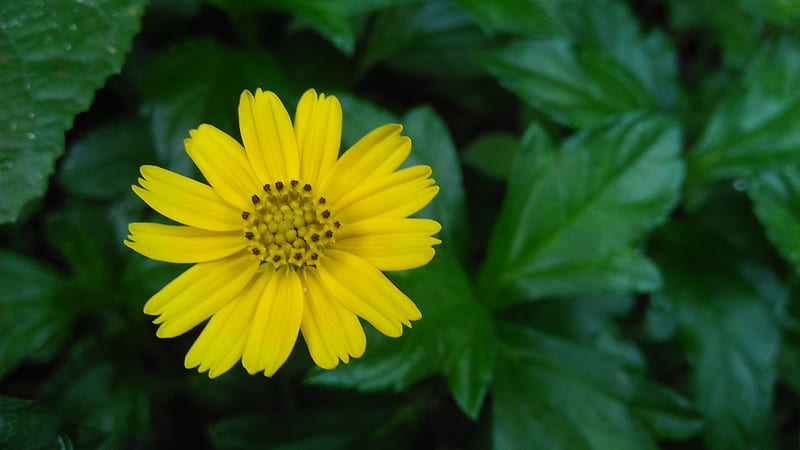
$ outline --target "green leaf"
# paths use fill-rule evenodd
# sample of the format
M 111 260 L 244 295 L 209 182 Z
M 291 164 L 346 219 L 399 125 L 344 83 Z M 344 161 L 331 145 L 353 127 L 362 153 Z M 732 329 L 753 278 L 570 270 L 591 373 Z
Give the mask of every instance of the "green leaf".
M 160 165 L 183 174 L 193 173 L 193 165 L 184 151 L 183 140 L 189 137 L 189 131 L 204 123 L 209 123 L 235 137 L 239 138 L 237 112 L 240 93 L 246 89 L 253 91 L 258 88 L 275 91 L 280 96 L 290 93 L 279 65 L 270 55 L 261 52 L 230 49 L 210 40 L 194 40 L 185 42 L 158 56 L 147 69 L 143 86 L 144 100 L 150 115 L 152 135 Z
M 71 193 L 92 199 L 113 200 L 127 194 L 134 180 L 131 169 L 145 163 L 152 163 L 155 156 L 149 136 L 148 124 L 142 120 L 126 119 L 105 125 L 78 141 L 68 149 L 59 174 L 59 182 Z
M 268 448 L 277 450 L 336 449 L 348 449 L 365 446 L 365 439 L 369 439 L 369 434 L 387 419 L 389 408 L 380 408 L 359 402 L 357 407 L 344 405 L 334 409 L 317 409 L 309 411 L 266 415 L 251 415 L 228 418 L 213 424 L 209 429 L 210 438 L 216 448 L 222 450 L 254 450 Z
M 479 0 L 456 0 L 457 4 L 472 15 L 485 29 L 491 32 L 501 31 L 536 36 L 562 35 L 566 30 L 561 18 L 562 8 L 570 7 L 571 0 L 497 0 L 490 2 Z
M 137 361 L 131 358 L 129 336 L 124 332 L 114 337 L 103 336 L 99 333 L 74 344 L 53 378 L 49 380 L 41 394 L 42 402 L 52 406 L 53 411 L 85 427 L 104 432 L 106 438 L 102 448 L 107 449 L 126 448 L 131 438 L 144 436 L 149 426 L 149 393 Z
M 436 0 L 400 6 L 384 10 L 377 17 L 371 32 L 364 42 L 364 52 L 359 63 L 361 70 L 365 70 L 383 60 L 397 70 L 435 77 L 460 78 L 475 78 L 483 73 L 475 57 L 478 51 L 487 47 L 488 41 L 485 35 L 469 16 L 448 1 Z
M 616 0 L 577 0 L 573 6 L 561 9 L 561 14 L 570 31 L 570 35 L 575 42 L 588 46 L 595 46 L 605 52 L 637 79 L 647 91 L 658 107 L 663 110 L 671 109 L 677 98 L 677 87 L 676 83 L 678 67 L 675 51 L 667 35 L 659 31 L 654 31 L 644 35 L 640 31 L 639 23 L 628 7 L 627 2 Z
M 641 82 L 623 66 L 602 51 L 589 48 L 579 48 L 566 39 L 556 38 L 545 40 L 517 40 L 502 48 L 484 53 L 482 60 L 487 70 L 499 79 L 500 83 L 527 103 L 555 121 L 569 126 L 580 127 L 597 123 L 612 115 L 653 106 L 653 101 Z
M 438 372 L 444 373 L 456 401 L 466 414 L 475 419 L 480 411 L 487 387 L 491 380 L 494 351 L 491 322 L 488 311 L 472 297 L 467 276 L 456 260 L 445 251 L 439 250 L 433 261 L 426 266 L 415 270 L 392 273 L 392 279 L 418 306 L 424 317 L 407 330 L 401 338 L 391 339 L 371 332 L 367 351 L 363 357 L 331 371 L 313 370 L 307 380 L 315 384 L 355 388 L 368 391 L 392 388 L 398 391 L 404 390 L 420 379 Z
M 462 156 L 464 164 L 469 166 L 486 176 L 496 180 L 505 181 L 511 172 L 516 148 L 519 146 L 519 138 L 512 134 L 504 132 L 490 132 L 482 135 L 465 147 Z
M 294 27 L 301 28 L 307 24 L 324 37 L 346 55 L 352 54 L 355 44 L 355 35 L 347 16 L 348 2 L 337 0 L 323 0 L 303 1 L 281 0 L 202 0 L 206 3 L 215 5 L 227 11 L 237 24 L 240 32 L 248 40 L 256 40 L 257 36 L 252 18 L 261 12 L 276 11 L 295 16 L 298 20 Z
M 62 277 L 53 269 L 42 263 L 22 255 L 4 250 L 0 250 L 0 329 L 4 330 L 0 335 L 0 375 L 1 379 L 25 360 L 47 360 L 58 350 L 70 329 L 75 315 L 72 306 L 59 295 L 62 291 L 64 283 Z
M 695 58 L 701 61 L 719 53 L 721 46 L 723 66 L 744 66 L 758 46 L 760 38 L 764 30 L 763 22 L 756 20 L 749 14 L 738 7 L 738 2 L 732 2 L 728 0 L 672 0 L 666 4 L 670 9 L 669 14 L 671 27 L 682 32 L 700 30 L 706 35 L 699 44 L 700 55 Z M 707 68 L 710 70 L 719 70 L 719 63 L 715 62 Z M 714 57 L 719 60 L 719 55 Z
M 767 236 L 785 259 L 791 263 L 796 272 L 800 274 L 800 205 L 797 200 L 800 196 L 800 170 L 796 166 L 778 171 L 767 172 L 756 178 L 749 187 L 748 192 L 753 202 L 755 212 L 767 232 Z
M 76 202 L 70 204 L 61 212 L 53 213 L 48 217 L 47 224 L 48 235 L 52 243 L 67 263 L 77 285 L 93 289 L 113 288 L 119 274 L 120 255 L 127 251 L 118 238 L 123 233 L 112 228 L 108 209 Z
M 647 427 L 652 427 L 665 436 L 684 438 L 697 432 L 702 425 L 687 400 L 647 379 L 613 355 L 551 337 L 524 327 L 505 325 L 498 327 L 501 348 L 498 352 L 495 378 L 493 383 L 492 426 L 492 439 L 495 448 L 510 449 L 546 448 L 559 449 L 636 449 L 657 448 Z
M 756 261 L 740 261 L 740 251 L 720 241 L 721 230 L 717 227 L 700 229 L 675 224 L 665 231 L 661 246 L 663 253 L 658 259 L 665 281 L 663 291 L 656 295 L 660 302 L 670 304 L 677 320 L 677 326 L 691 369 L 689 380 L 694 399 L 706 422 L 704 437 L 709 448 L 743 449 L 748 448 L 761 448 L 768 435 L 778 353 L 781 341 L 779 325 L 775 313 L 786 294 L 780 284 L 774 286 L 775 275 Z
M 800 16 L 800 3 L 796 0 L 738 0 L 738 3 L 743 10 L 763 18 L 781 25 L 789 25 Z
M 96 448 L 102 441 L 102 436 L 96 432 L 64 424 L 61 418 L 42 409 L 32 401 L 0 395 L 0 444 L 6 450 L 55 449 Z
M 40 2 L 1 2 L 0 7 L 0 105 L 0 123 L 5 124 L 0 144 L 0 224 L 15 221 L 26 203 L 43 195 L 47 188 L 48 178 L 54 171 L 54 161 L 64 152 L 64 133 L 71 127 L 74 116 L 89 107 L 96 89 L 100 88 L 109 76 L 119 71 L 139 26 L 145 0 L 100 0 L 92 2 L 67 0 L 46 6 Z
M 426 164 L 432 168 L 434 178 L 441 189 L 432 202 L 416 215 L 423 217 L 434 218 L 442 224 L 442 230 L 438 236 L 443 242 L 442 246 L 461 259 L 465 258 L 469 231 L 465 205 L 465 196 L 460 163 L 456 149 L 446 125 L 433 109 L 427 106 L 421 106 L 411 110 L 405 114 L 401 121 L 405 128 L 404 133 L 412 139 L 412 151 L 404 166 Z
M 689 178 L 695 181 L 751 176 L 763 171 L 799 162 L 800 130 L 794 124 L 800 121 L 800 53 L 794 49 L 790 41 L 772 54 L 761 58 L 739 83 L 732 87 L 719 103 L 700 138 L 693 147 L 689 160 Z
M 657 270 L 632 247 L 651 229 L 662 222 L 677 200 L 684 170 L 679 156 L 681 132 L 672 123 L 660 118 L 633 113 L 577 134 L 564 142 L 559 152 L 552 151 L 542 130 L 534 126 L 530 129 L 517 153 L 506 196 L 489 245 L 489 252 L 479 278 L 480 293 L 498 306 L 549 296 L 650 291 L 658 285 Z

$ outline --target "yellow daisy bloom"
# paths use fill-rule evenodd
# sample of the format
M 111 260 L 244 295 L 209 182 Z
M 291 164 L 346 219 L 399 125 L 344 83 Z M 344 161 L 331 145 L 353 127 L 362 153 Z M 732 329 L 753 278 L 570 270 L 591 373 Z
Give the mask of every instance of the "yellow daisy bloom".
M 185 357 L 185 366 L 216 377 L 229 370 L 240 359 L 246 371 L 272 376 L 288 358 L 300 331 L 315 363 L 327 370 L 362 355 L 367 344 L 359 316 L 387 336 L 396 337 L 422 315 L 413 302 L 388 280 L 381 271 L 412 269 L 427 264 L 433 256 L 440 224 L 430 219 L 407 218 L 428 204 L 438 192 L 429 167 L 420 165 L 397 170 L 410 153 L 411 142 L 398 124 L 387 124 L 370 132 L 339 157 L 343 113 L 337 98 L 309 90 L 300 98 L 293 123 L 276 94 L 259 90 L 242 93 L 238 112 L 243 145 L 208 123 L 198 126 L 184 142 L 188 154 L 207 180 L 208 185 L 155 166 L 141 166 L 141 177 L 132 190 L 154 210 L 183 225 L 132 223 L 126 246 L 149 258 L 174 263 L 196 263 L 150 298 L 144 307 L 145 314 L 156 316 L 158 338 L 176 337 L 211 318 Z

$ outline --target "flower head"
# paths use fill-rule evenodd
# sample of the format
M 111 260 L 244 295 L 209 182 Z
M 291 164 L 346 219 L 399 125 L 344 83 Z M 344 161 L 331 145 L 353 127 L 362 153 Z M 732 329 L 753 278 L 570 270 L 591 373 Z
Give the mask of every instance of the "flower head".
M 157 336 L 166 338 L 180 335 L 211 318 L 185 357 L 185 365 L 218 377 L 240 360 L 247 371 L 271 376 L 286 361 L 300 331 L 315 363 L 327 370 L 364 353 L 366 342 L 359 316 L 387 336 L 400 337 L 403 325 L 422 318 L 418 308 L 380 272 L 424 266 L 433 256 L 440 224 L 432 220 L 407 217 L 427 205 L 438 191 L 427 165 L 398 169 L 411 150 L 411 139 L 400 135 L 401 125 L 384 125 L 367 134 L 338 158 L 343 117 L 338 99 L 308 90 L 298 104 L 293 123 L 275 93 L 259 91 L 242 93 L 238 112 L 243 145 L 210 124 L 201 125 L 184 141 L 187 152 L 207 181 L 208 185 L 155 166 L 142 166 L 139 184 L 132 187 L 135 193 L 157 212 L 183 225 L 132 223 L 126 246 L 149 258 L 173 263 L 196 263 L 150 298 L 143 312 L 156 316 Z

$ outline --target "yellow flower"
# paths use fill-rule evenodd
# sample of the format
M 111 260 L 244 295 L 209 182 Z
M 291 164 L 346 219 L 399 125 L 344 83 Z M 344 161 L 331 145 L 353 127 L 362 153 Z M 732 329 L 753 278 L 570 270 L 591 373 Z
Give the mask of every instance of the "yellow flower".
M 185 366 L 217 377 L 240 360 L 247 371 L 272 376 L 289 357 L 300 330 L 315 363 L 327 370 L 364 354 L 366 342 L 359 316 L 387 336 L 396 337 L 422 315 L 414 304 L 380 272 L 409 269 L 427 264 L 433 256 L 440 224 L 432 220 L 407 217 L 427 205 L 437 193 L 430 167 L 420 165 L 397 170 L 410 153 L 411 139 L 400 135 L 402 125 L 388 124 L 371 131 L 338 158 L 342 121 L 341 106 L 336 98 L 308 90 L 297 105 L 294 124 L 276 94 L 259 90 L 242 92 L 238 113 L 243 145 L 208 123 L 197 127 L 184 142 L 188 154 L 207 180 L 208 185 L 155 166 L 142 166 L 138 185 L 132 190 L 153 209 L 183 226 L 132 222 L 126 246 L 152 259 L 177 263 L 196 263 L 148 300 L 143 310 L 160 324 L 156 335 L 163 338 L 179 336 L 211 317 L 185 358 Z

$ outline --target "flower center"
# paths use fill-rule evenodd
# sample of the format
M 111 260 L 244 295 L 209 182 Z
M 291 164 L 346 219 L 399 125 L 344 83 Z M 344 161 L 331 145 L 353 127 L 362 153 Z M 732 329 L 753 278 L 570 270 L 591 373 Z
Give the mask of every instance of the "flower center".
M 262 192 L 253 195 L 251 199 L 253 206 L 251 210 L 242 212 L 244 237 L 250 241 L 248 248 L 253 255 L 264 263 L 271 262 L 276 269 L 287 263 L 299 267 L 309 265 L 314 266 L 322 256 L 324 249 L 334 243 L 335 237 L 341 226 L 340 222 L 333 220 L 331 212 L 327 209 L 325 197 L 315 197 L 311 184 L 302 184 L 297 180 L 293 180 L 287 185 L 279 181 L 272 184 L 265 184 Z

